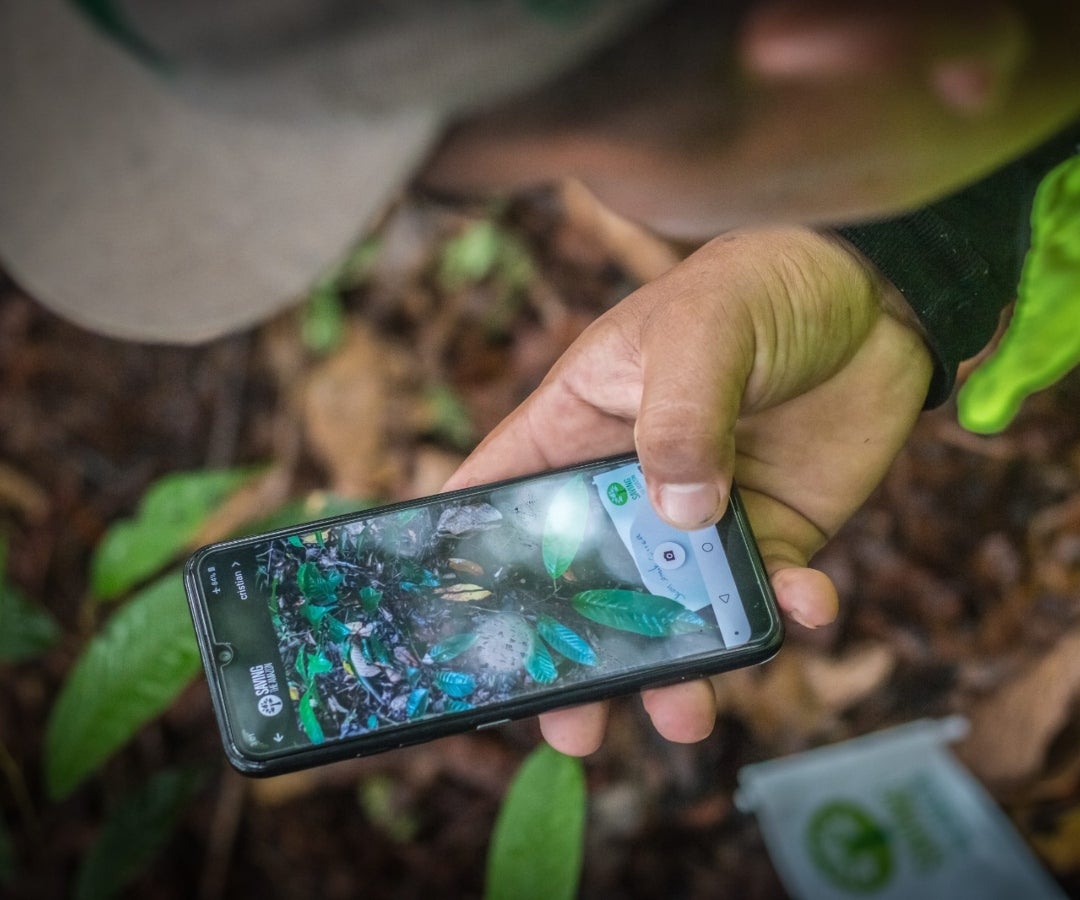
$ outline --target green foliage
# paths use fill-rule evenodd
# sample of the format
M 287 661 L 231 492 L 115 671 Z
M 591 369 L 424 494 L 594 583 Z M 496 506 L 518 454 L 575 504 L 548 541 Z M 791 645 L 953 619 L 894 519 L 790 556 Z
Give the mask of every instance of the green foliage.
M 476 681 L 475 677 L 467 673 L 448 671 L 441 671 L 434 676 L 433 683 L 449 697 L 456 699 L 465 699 L 473 693 L 476 687 Z
M 337 600 L 336 592 L 344 580 L 340 572 L 333 570 L 324 573 L 315 562 L 308 561 L 300 565 L 297 574 L 297 583 L 301 594 L 310 602 L 325 606 L 334 604 Z
M 432 660 L 437 663 L 449 662 L 468 650 L 474 645 L 478 637 L 477 633 L 464 633 L 451 636 L 431 647 L 428 654 Z
M 311 291 L 306 304 L 303 309 L 301 324 L 301 337 L 306 349 L 318 355 L 328 355 L 338 347 L 344 338 L 346 327 L 346 321 L 344 307 L 338 286 L 335 281 L 328 279 L 319 282 Z
M 109 529 L 98 546 L 91 562 L 91 589 L 96 598 L 114 599 L 154 575 L 188 548 L 207 518 L 234 491 L 253 477 L 254 471 L 249 468 L 224 470 L 201 470 L 167 475 L 151 486 L 141 501 L 135 517 L 117 522 Z
M 504 331 L 516 310 L 516 301 L 523 296 L 537 275 L 528 247 L 512 233 L 490 219 L 472 222 L 456 236 L 445 243 L 437 268 L 436 277 L 443 290 L 450 293 L 458 292 L 471 284 L 486 284 L 494 293 L 494 302 L 490 303 L 488 316 L 484 324 L 489 331 L 496 333 Z
M 109 816 L 95 843 L 84 859 L 79 871 L 75 894 L 76 900 L 102 900 L 116 896 L 147 864 L 171 836 L 182 813 L 202 784 L 202 776 L 194 771 L 166 770 L 156 774 L 140 790 L 125 798 Z
M 578 551 L 585 533 L 589 507 L 588 493 L 583 476 L 579 473 L 564 483 L 553 496 L 546 515 L 542 544 L 542 554 L 544 565 L 552 579 L 558 579 L 567 571 Z
M 0 540 L 0 662 L 18 662 L 37 656 L 55 644 L 59 637 L 59 627 L 49 613 L 41 607 L 28 601 L 14 586 L 8 583 L 5 576 L 6 568 L 7 544 Z
M 558 670 L 552 657 L 542 642 L 538 639 L 534 639 L 531 650 L 524 660 L 524 666 L 529 675 L 539 684 L 550 684 L 558 678 Z
M 603 625 L 649 637 L 662 637 L 685 633 L 696 632 L 709 627 L 703 619 L 674 600 L 650 594 L 620 589 L 597 589 L 582 592 L 575 595 L 572 602 L 576 610 L 587 618 Z
M 301 725 L 309 739 L 315 744 L 322 744 L 325 740 L 325 734 L 315 712 L 315 705 L 321 702 L 315 685 L 310 685 L 301 697 L 298 706 L 298 712 Z
M 396 797 L 399 791 L 394 779 L 386 775 L 375 775 L 361 781 L 358 790 L 360 805 L 367 819 L 380 830 L 397 843 L 404 844 L 414 839 L 419 831 L 420 823 L 417 817 L 406 809 L 402 809 Z
M 587 666 L 597 666 L 598 660 L 595 651 L 586 639 L 568 626 L 547 615 L 540 615 L 537 622 L 537 632 L 552 650 L 572 661 Z
M 51 711 L 45 742 L 45 777 L 51 796 L 58 799 L 67 795 L 148 721 L 166 709 L 199 670 L 199 656 L 179 573 L 170 573 L 140 592 L 108 619 L 104 628 L 90 640 L 68 676 Z
M 485 900 L 569 900 L 576 896 L 582 863 L 586 799 L 584 772 L 580 760 L 563 755 L 543 744 L 525 760 L 510 786 L 496 821 L 488 854 Z
M 438 383 L 428 388 L 425 394 L 425 402 L 432 432 L 445 440 L 452 446 L 460 450 L 469 450 L 474 446 L 476 439 L 476 432 L 467 410 L 458 394 L 449 386 L 443 383 Z

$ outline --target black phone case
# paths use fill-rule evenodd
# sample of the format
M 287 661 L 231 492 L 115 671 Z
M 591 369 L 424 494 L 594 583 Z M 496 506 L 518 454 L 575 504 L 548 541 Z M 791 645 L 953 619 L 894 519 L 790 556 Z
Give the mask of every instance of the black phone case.
M 601 676 L 593 680 L 569 684 L 537 696 L 527 696 L 479 709 L 449 713 L 430 719 L 406 723 L 265 758 L 244 752 L 236 739 L 216 659 L 219 643 L 215 638 L 198 574 L 200 562 L 211 553 L 304 532 L 326 529 L 365 518 L 420 506 L 434 498 L 426 497 L 313 521 L 202 547 L 189 558 L 184 568 L 184 582 L 197 640 L 224 749 L 231 765 L 245 775 L 270 776 L 417 744 L 453 734 L 493 727 L 551 710 L 611 698 L 645 689 L 688 681 L 767 661 L 781 648 L 784 632 L 782 620 L 737 489 L 733 487 L 729 509 L 721 523 L 738 536 L 747 556 L 753 583 L 740 586 L 760 593 L 769 624 L 762 637 L 740 647 L 722 649 L 703 657 L 678 659 L 645 671 Z M 637 457 L 632 454 L 597 460 L 437 495 L 435 500 L 454 500 L 525 482 L 536 477 L 587 470 L 598 464 L 632 463 Z

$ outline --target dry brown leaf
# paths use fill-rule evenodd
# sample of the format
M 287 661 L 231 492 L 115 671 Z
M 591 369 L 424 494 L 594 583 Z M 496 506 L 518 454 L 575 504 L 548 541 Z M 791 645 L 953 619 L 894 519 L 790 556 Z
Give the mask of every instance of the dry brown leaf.
M 40 522 L 47 516 L 51 500 L 45 489 L 10 465 L 0 462 L 0 507 L 7 506 L 16 510 L 32 522 Z
M 655 279 L 679 262 L 680 258 L 670 244 L 636 224 L 621 217 L 606 207 L 577 180 L 567 180 L 560 185 L 560 198 L 566 215 L 574 230 L 589 235 L 624 269 L 642 283 L 647 283 Z
M 370 327 L 358 323 L 353 327 L 337 352 L 311 372 L 305 385 L 303 408 L 306 433 L 312 449 L 328 469 L 333 490 L 343 496 L 356 497 L 385 496 L 391 494 L 403 479 L 403 459 L 396 447 L 415 434 L 421 402 L 411 354 L 376 337 Z
M 857 648 L 838 658 L 833 658 L 811 649 L 795 645 L 790 646 L 765 666 L 728 673 L 715 680 L 719 707 L 738 713 L 762 742 L 777 744 L 786 750 L 801 747 L 811 738 L 833 727 L 841 713 L 881 688 L 892 672 L 896 662 L 895 653 L 884 645 L 875 644 Z
M 881 689 L 891 675 L 896 666 L 896 650 L 882 643 L 865 645 L 852 649 L 840 658 L 813 656 L 807 658 L 804 665 L 805 677 L 810 689 L 822 706 L 837 713 L 844 711 Z
M 1074 630 L 1061 639 L 1054 648 L 1026 671 L 1000 687 L 997 692 L 983 700 L 970 714 L 971 733 L 957 748 L 958 754 L 974 772 L 984 780 L 1005 783 L 1027 780 L 1038 774 L 1042 767 L 1049 745 L 1067 722 L 1073 700 L 1080 692 L 1080 630 Z

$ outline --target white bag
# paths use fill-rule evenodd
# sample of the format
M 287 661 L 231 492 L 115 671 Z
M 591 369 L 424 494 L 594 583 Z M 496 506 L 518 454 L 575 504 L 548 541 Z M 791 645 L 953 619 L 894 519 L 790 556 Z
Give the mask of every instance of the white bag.
M 967 898 L 1014 900 L 1060 900 L 1065 896 L 1039 864 L 980 783 L 949 752 L 946 745 L 966 734 L 967 721 L 957 717 L 940 720 L 921 720 L 881 732 L 789 757 L 747 766 L 739 772 L 738 808 L 756 813 L 773 862 L 788 892 L 799 900 L 835 900 L 846 896 L 884 900 L 963 900 Z

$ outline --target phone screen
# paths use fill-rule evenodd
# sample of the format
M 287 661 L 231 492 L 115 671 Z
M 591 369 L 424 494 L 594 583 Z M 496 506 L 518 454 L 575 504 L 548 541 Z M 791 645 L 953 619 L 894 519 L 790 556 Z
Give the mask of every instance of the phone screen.
M 780 623 L 752 541 L 737 509 L 716 526 L 684 533 L 657 517 L 647 498 L 640 466 L 632 456 L 447 495 L 206 548 L 188 564 L 188 589 L 220 721 L 236 754 L 247 760 L 267 760 L 342 742 L 353 744 L 349 756 L 439 734 L 423 725 L 457 719 L 462 727 L 614 692 L 731 667 L 771 655 L 779 641 Z

